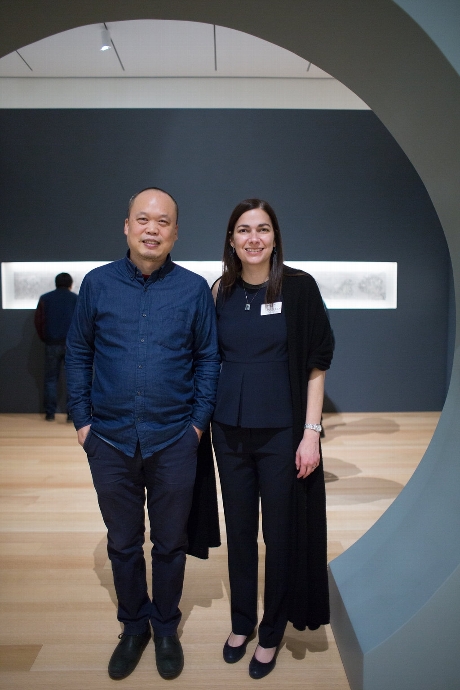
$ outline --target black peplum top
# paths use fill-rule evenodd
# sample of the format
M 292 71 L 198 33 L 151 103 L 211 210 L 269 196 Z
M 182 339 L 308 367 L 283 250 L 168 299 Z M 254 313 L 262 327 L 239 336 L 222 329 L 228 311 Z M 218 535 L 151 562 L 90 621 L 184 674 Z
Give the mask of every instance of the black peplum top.
M 262 315 L 261 309 L 264 304 L 266 287 L 259 290 L 243 288 L 242 283 L 237 283 L 231 294 L 223 300 L 222 290 L 219 290 L 216 307 L 217 311 L 219 343 L 222 365 L 218 386 L 214 420 L 227 425 L 249 428 L 276 428 L 292 426 L 293 420 L 291 395 L 289 379 L 286 318 L 282 307 L 280 313 Z M 250 310 L 244 309 L 249 302 Z

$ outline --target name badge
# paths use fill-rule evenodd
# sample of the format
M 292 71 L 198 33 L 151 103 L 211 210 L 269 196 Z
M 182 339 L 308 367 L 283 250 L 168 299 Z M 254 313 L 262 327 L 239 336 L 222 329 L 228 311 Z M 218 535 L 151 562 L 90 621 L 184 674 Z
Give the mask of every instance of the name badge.
M 276 303 L 268 304 L 262 304 L 261 307 L 261 315 L 268 315 L 277 314 L 281 313 L 282 309 L 282 302 L 274 302 Z

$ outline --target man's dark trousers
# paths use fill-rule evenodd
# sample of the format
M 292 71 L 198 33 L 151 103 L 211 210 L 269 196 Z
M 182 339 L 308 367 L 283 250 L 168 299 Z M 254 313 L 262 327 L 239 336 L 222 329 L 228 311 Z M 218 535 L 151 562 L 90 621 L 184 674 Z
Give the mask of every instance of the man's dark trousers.
M 58 383 L 61 367 L 64 363 L 66 350 L 65 342 L 61 344 L 45 344 L 45 364 L 44 387 L 44 405 L 46 414 L 54 415 L 57 407 L 57 391 Z
M 147 628 L 150 619 L 155 634 L 162 636 L 174 635 L 182 615 L 178 607 L 182 592 L 187 543 L 186 527 L 191 505 L 196 471 L 196 458 L 199 441 L 195 430 L 191 425 L 179 440 L 149 457 L 143 459 L 138 446 L 134 457 L 129 457 L 90 431 L 84 445 L 88 458 L 101 512 L 108 531 L 108 553 L 111 561 L 118 602 L 118 620 L 124 624 L 124 632 L 129 635 L 142 634 Z M 152 601 L 147 590 L 145 561 L 143 550 L 145 493 L 147 493 L 147 507 L 150 521 L 152 548 Z

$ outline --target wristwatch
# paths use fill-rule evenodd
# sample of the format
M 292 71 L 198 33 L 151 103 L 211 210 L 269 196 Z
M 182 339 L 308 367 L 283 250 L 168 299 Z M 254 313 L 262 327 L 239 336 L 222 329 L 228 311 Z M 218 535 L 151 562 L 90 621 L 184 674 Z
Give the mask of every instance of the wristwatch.
M 308 423 L 304 425 L 304 429 L 310 429 L 316 431 L 316 432 L 321 433 L 322 429 L 322 425 L 320 424 L 310 424 Z

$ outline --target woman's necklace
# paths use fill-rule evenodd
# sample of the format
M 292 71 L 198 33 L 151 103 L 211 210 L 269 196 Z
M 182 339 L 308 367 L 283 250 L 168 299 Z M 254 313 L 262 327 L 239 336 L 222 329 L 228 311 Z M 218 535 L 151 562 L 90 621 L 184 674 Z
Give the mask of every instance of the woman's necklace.
M 252 303 L 260 290 L 264 287 L 268 281 L 268 279 L 262 283 L 258 285 L 254 285 L 247 283 L 242 279 L 242 285 L 245 296 L 245 311 L 249 311 Z M 246 288 L 249 289 L 257 289 L 251 300 L 249 302 L 248 296 L 246 292 Z

